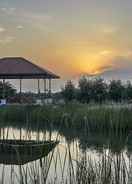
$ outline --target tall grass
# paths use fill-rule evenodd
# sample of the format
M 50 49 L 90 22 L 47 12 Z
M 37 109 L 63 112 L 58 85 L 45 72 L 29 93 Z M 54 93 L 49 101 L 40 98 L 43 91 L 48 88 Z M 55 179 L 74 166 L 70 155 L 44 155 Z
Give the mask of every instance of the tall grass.
M 126 144 L 128 132 L 132 130 L 132 106 L 114 105 L 107 106 L 103 105 L 92 105 L 92 106 L 85 104 L 67 104 L 56 106 L 52 105 L 46 106 L 9 106 L 0 108 L 0 137 L 6 139 L 9 135 L 9 126 L 20 127 L 20 139 L 23 139 L 22 128 L 27 129 L 25 136 L 25 139 L 31 139 L 32 131 L 36 130 L 36 139 L 40 139 L 40 132 L 43 132 L 43 138 L 45 138 L 45 131 L 49 129 L 49 137 L 51 137 L 52 130 L 58 130 L 59 133 L 64 135 L 67 139 L 68 145 L 64 148 L 63 152 L 57 148 L 55 153 L 51 153 L 48 157 L 44 158 L 40 161 L 36 161 L 20 167 L 16 169 L 16 166 L 11 166 L 10 175 L 10 184 L 20 183 L 25 184 L 29 183 L 34 184 L 97 184 L 123 184 L 132 183 L 131 174 L 132 167 L 131 152 L 129 157 L 122 151 L 126 151 Z M 75 157 L 74 159 L 71 150 L 70 140 L 75 138 L 79 138 L 79 142 L 82 150 L 81 155 L 78 145 L 74 151 Z M 88 156 L 87 152 L 87 148 L 96 146 L 98 158 L 93 159 L 93 156 Z M 1 178 L 0 182 L 4 184 L 6 181 L 6 167 L 2 166 Z M 6 130 L 2 127 L 8 127 Z M 132 150 L 130 145 L 128 149 Z
M 43 106 L 9 106 L 1 108 L 0 109 L 0 123 L 1 125 L 6 122 L 10 123 L 10 125 L 12 125 L 16 123 L 20 124 L 24 124 L 28 125 L 29 124 L 33 126 L 44 127 L 48 125 L 50 129 L 53 126 L 58 128 L 62 128 L 76 130 L 76 131 L 85 130 L 86 133 L 97 132 L 110 134 L 121 135 L 131 130 L 132 130 L 132 117 L 131 113 L 132 111 L 132 107 L 128 106 L 94 106 L 90 106 L 86 104 L 67 104 L 69 105 L 53 106 L 55 105 Z
M 16 183 L 25 184 L 131 184 L 132 182 L 131 174 L 132 170 L 132 163 L 131 158 L 128 158 L 125 153 L 114 154 L 109 150 L 104 150 L 102 154 L 95 158 L 91 155 L 89 155 L 85 152 L 81 155 L 75 159 L 72 156 L 71 149 L 70 145 L 67 145 L 62 157 L 60 150 L 57 148 L 53 155 L 52 153 L 47 157 L 43 158 L 41 162 L 39 161 L 35 161 L 24 166 L 11 166 L 9 171 L 8 167 L 8 173 L 9 177 L 7 181 L 7 171 L 5 166 L 1 166 L 2 172 L 0 176 L 2 184 L 8 184 L 8 182 L 12 184 L 18 184 Z
M 129 176 L 129 169 L 131 169 L 127 166 L 126 161 L 123 154 L 122 153 L 118 155 L 112 155 L 109 151 L 108 153 L 105 151 L 98 160 L 94 160 L 89 157 L 88 158 L 84 157 L 83 157 L 81 161 L 77 163 L 77 183 L 80 184 L 128 184 Z

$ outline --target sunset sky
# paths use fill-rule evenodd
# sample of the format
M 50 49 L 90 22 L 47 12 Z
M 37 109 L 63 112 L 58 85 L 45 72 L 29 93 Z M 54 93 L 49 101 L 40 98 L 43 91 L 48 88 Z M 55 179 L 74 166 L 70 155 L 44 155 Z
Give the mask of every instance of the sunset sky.
M 0 57 L 11 56 L 19 56 L 24 57 L 60 75 L 62 79 L 57 85 L 62 85 L 62 81 L 69 79 L 77 79 L 81 74 L 96 75 L 100 75 L 106 78 L 110 78 L 131 79 L 132 77 L 132 0 L 0 0 Z M 27 82 L 24 87 L 28 86 Z M 56 86 L 57 82 L 53 84 Z M 59 88 L 58 86 L 53 88 Z

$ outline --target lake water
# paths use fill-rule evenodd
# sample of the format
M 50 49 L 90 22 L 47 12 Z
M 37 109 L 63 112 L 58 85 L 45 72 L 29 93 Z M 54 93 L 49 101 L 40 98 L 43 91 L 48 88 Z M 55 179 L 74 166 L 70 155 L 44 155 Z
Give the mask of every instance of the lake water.
M 88 183 L 93 184 L 95 183 L 100 184 L 103 180 L 107 184 L 111 183 L 115 184 L 119 184 L 132 183 L 131 176 L 132 171 L 131 162 L 131 156 L 132 146 L 126 143 L 126 137 L 118 137 L 110 136 L 99 134 L 86 134 L 86 132 L 75 132 L 72 130 L 58 130 L 53 128 L 47 129 L 43 128 L 36 131 L 35 128 L 28 128 L 12 126 L 13 127 L 1 126 L 0 133 L 1 139 L 13 139 L 34 140 L 59 140 L 59 143 L 54 150 L 49 153 L 48 156 L 38 160 L 35 160 L 24 165 L 18 165 L 0 164 L 0 183 L 11 184 L 18 184 L 16 183 L 26 184 L 35 183 L 33 184 L 54 183 L 58 184 L 61 183 L 72 183 L 70 184 L 78 183 L 83 184 Z M 0 156 L 0 163 L 1 161 L 1 154 Z M 109 180 L 106 179 L 109 178 Z

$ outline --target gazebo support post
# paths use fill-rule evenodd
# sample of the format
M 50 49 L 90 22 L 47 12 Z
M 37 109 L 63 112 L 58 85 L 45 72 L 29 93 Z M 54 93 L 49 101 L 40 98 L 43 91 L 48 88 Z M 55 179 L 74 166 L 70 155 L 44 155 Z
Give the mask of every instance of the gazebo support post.
M 51 79 L 49 79 L 49 96 L 51 99 Z
M 45 97 L 43 99 L 47 98 L 46 97 L 46 79 L 43 79 L 44 85 L 44 93 L 43 97 Z
M 38 80 L 38 93 L 40 96 L 41 98 L 41 91 L 39 81 L 38 79 L 42 79 L 46 79 L 46 83 L 49 79 L 49 87 L 47 83 L 46 85 L 47 85 L 44 91 L 46 91 L 46 96 L 51 97 L 51 79 L 59 79 L 60 77 L 53 73 L 40 67 L 36 65 L 24 58 L 20 57 L 3 57 L 5 58 L 0 58 L 0 79 L 3 80 L 3 89 L 1 98 L 6 98 L 6 89 L 4 89 L 5 85 L 5 79 L 16 79 L 20 80 L 20 93 L 22 97 L 21 91 L 22 89 L 21 79 L 35 79 L 36 81 Z M 17 91 L 18 97 L 19 95 L 19 91 Z M 7 70 L 7 68 L 9 69 L 11 70 Z M 14 69 L 15 67 L 15 71 Z M 19 100 L 20 102 L 20 99 Z M 21 100 L 22 102 L 22 99 Z
M 38 95 L 40 98 L 40 80 L 38 78 Z
M 20 99 L 20 103 L 22 103 L 22 79 L 20 79 L 20 87 L 19 91 Z
M 4 100 L 5 96 L 5 79 L 3 79 L 3 96 L 2 94 Z

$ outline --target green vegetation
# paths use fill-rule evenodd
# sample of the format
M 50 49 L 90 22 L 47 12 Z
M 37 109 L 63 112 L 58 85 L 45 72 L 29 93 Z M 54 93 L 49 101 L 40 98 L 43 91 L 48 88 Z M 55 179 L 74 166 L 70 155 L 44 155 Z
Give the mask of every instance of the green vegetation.
M 74 99 L 75 99 L 76 95 L 75 97 L 75 88 L 72 82 L 71 81 L 67 81 L 67 83 L 64 90 L 63 88 L 62 91 L 62 95 L 64 98 L 66 102 L 70 101 Z
M 131 114 L 132 110 L 132 105 L 101 105 L 69 103 L 65 105 L 27 106 L 22 105 L 18 106 L 6 106 L 0 108 L 0 136 L 8 138 L 9 132 L 8 128 L 12 127 L 19 128 L 20 130 L 20 137 L 31 138 L 32 134 L 36 133 L 36 139 L 39 138 L 42 132 L 41 138 L 47 139 L 46 137 L 46 126 L 49 130 L 48 137 L 55 130 L 57 130 L 57 138 L 54 135 L 54 139 L 60 139 L 60 143 L 55 150 L 46 157 L 23 166 L 18 167 L 14 166 L 10 166 L 8 169 L 9 177 L 11 176 L 12 183 L 42 183 L 44 184 L 49 183 L 51 184 L 56 183 L 61 184 L 59 183 L 86 184 L 126 184 L 132 181 L 131 175 L 132 165 L 131 155 L 132 151 L 132 144 L 127 145 L 128 132 L 132 129 L 132 118 Z M 2 170 L 1 175 L 1 183 L 6 183 L 6 166 L 1 165 L 0 169 Z M 67 142 L 61 142 L 61 138 L 58 134 L 63 135 L 67 138 Z M 71 139 L 75 137 L 75 142 L 71 144 Z M 25 134 L 21 132 L 24 127 L 25 129 Z M 70 150 L 74 150 L 72 154 Z M 89 156 L 88 150 L 90 150 L 90 154 Z M 100 134 L 100 137 L 96 136 Z M 78 140 L 80 144 L 77 144 Z
M 5 82 L 5 83 L 0 82 L 0 99 L 5 98 L 11 97 L 15 95 L 16 94 L 16 90 L 9 82 Z
M 109 82 L 106 82 L 101 78 L 90 79 L 86 77 L 82 77 L 79 81 L 78 88 L 75 88 L 74 84 L 70 81 L 67 82 L 65 86 L 62 90 L 62 95 L 66 102 L 68 101 L 75 100 L 76 100 L 83 103 L 88 103 L 92 102 L 99 103 L 103 103 L 107 101 L 120 102 L 125 101 L 130 102 L 132 99 L 132 85 L 130 81 L 127 81 L 127 83 L 124 83 L 120 80 L 113 80 Z
M 132 130 L 132 107 L 127 105 L 95 105 L 79 104 L 75 103 L 71 104 L 70 102 L 70 104 L 54 106 L 55 105 L 37 106 L 11 106 L 1 107 L 0 110 L 0 122 L 1 124 L 7 122 L 11 125 L 14 123 L 23 124 L 29 124 L 42 127 L 48 126 L 51 127 L 51 126 L 59 128 L 67 129 L 71 129 L 74 131 L 84 131 L 87 133 L 97 132 L 111 134 L 115 134 L 117 135 L 127 133 L 131 130 Z
M 128 184 L 132 182 L 131 171 L 132 173 L 132 163 L 131 158 L 127 157 L 124 153 L 114 154 L 109 150 L 104 150 L 100 156 L 96 157 L 96 159 L 84 152 L 81 156 L 75 157 L 77 159 L 73 159 L 71 151 L 72 147 L 68 143 L 63 151 L 63 157 L 61 154 L 60 149 L 56 149 L 52 152 L 46 157 L 36 161 L 29 163 L 29 164 L 17 166 L 16 170 L 16 166 L 12 165 L 8 167 L 8 176 L 7 173 L 7 169 L 4 164 L 0 166 L 1 172 L 0 176 L 1 180 L 1 184 L 4 184 L 11 180 L 11 183 L 34 184 L 69 184 L 67 183 L 76 184 Z M 77 152 L 77 148 L 75 151 Z
M 108 154 L 105 150 L 99 159 L 100 160 L 96 160 L 96 161 L 90 157 L 84 156 L 81 160 L 77 165 L 77 183 L 80 184 L 128 184 L 128 180 L 131 184 L 131 178 L 130 180 L 129 174 L 131 175 L 130 167 L 131 163 L 130 159 L 129 162 L 130 165 L 127 168 L 127 166 L 124 155 L 121 153 L 122 154 L 118 154 L 112 155 L 110 151 L 108 151 Z

